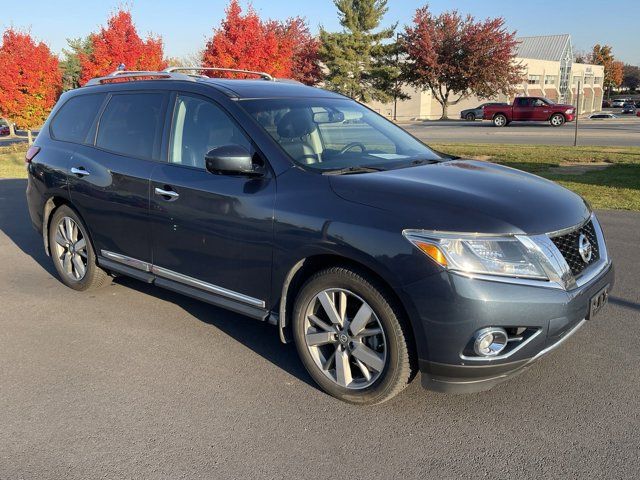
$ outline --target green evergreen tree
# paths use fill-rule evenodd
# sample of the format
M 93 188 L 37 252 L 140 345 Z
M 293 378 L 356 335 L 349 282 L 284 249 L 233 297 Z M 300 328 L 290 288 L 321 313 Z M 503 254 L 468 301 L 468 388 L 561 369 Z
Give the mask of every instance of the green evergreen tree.
M 398 91 L 399 71 L 397 61 L 396 42 L 384 42 L 393 38 L 396 25 L 375 32 L 387 10 L 387 0 L 334 0 L 343 30 L 342 32 L 328 32 L 321 28 L 320 35 L 321 43 L 320 52 L 321 60 L 326 68 L 325 87 L 364 102 L 373 100 L 390 101 Z
M 81 66 L 79 56 L 81 54 L 90 55 L 92 48 L 92 44 L 89 37 L 83 38 L 67 39 L 69 49 L 61 49 L 65 57 L 60 64 L 63 74 L 63 91 L 74 89 L 80 87 L 81 71 Z

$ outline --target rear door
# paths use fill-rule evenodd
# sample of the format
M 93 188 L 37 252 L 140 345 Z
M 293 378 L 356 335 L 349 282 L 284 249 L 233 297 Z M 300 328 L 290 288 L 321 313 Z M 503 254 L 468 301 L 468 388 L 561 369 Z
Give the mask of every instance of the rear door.
M 526 97 L 524 98 L 515 98 L 513 106 L 513 119 L 520 121 L 527 121 L 534 120 L 534 108 L 532 104 L 534 99 Z
M 149 207 L 149 185 L 151 173 L 159 154 L 168 94 L 158 90 L 110 93 L 106 99 L 105 104 L 93 130 L 94 136 L 88 144 L 78 146 L 70 162 L 70 196 L 86 223 L 92 237 L 97 254 L 106 258 L 137 266 L 139 262 L 151 262 L 150 234 L 148 213 Z
M 167 148 L 167 162 L 159 164 L 152 174 L 151 189 L 151 211 L 154 274 L 175 283 L 166 286 L 185 285 L 210 295 L 208 300 L 250 315 L 261 316 L 269 296 L 271 280 L 273 225 L 273 212 L 275 197 L 275 179 L 269 169 L 264 177 L 256 178 L 228 175 L 214 175 L 205 169 L 204 155 L 214 148 L 231 144 L 240 145 L 258 156 L 255 147 L 244 132 L 222 107 L 208 98 L 186 93 L 172 94 L 172 112 L 168 116 L 172 126 Z

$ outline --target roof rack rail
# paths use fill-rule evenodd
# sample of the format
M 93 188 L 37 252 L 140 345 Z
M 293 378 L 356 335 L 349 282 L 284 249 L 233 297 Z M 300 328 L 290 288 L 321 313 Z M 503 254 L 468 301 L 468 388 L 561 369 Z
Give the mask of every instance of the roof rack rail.
M 256 75 L 265 80 L 271 81 L 275 81 L 275 78 L 271 75 L 265 72 L 255 71 L 240 69 L 236 69 L 216 67 L 179 67 L 169 67 L 162 71 L 164 72 L 171 73 L 181 71 L 210 71 L 225 72 L 240 73 L 245 74 Z
M 176 72 L 175 73 L 167 71 L 135 71 L 117 70 L 106 76 L 94 78 L 88 81 L 85 86 L 98 85 L 113 82 L 118 82 L 118 79 L 123 78 L 132 79 L 144 77 L 145 78 L 153 77 L 155 79 L 183 80 L 192 81 L 196 80 L 191 76 Z

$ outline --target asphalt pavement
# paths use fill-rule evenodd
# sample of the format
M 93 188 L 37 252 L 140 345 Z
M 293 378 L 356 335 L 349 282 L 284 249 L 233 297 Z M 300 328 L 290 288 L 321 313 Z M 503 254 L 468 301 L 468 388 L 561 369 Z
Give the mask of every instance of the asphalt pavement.
M 418 378 L 393 401 L 368 409 L 344 404 L 318 391 L 303 368 L 292 345 L 281 345 L 274 327 L 123 277 L 104 289 L 84 294 L 66 288 L 54 277 L 52 265 L 29 221 L 24 196 L 25 180 L 0 180 L 0 479 L 201 478 L 212 479 L 297 478 L 638 478 L 640 467 L 640 266 L 640 213 L 607 211 L 599 213 L 617 269 L 617 285 L 605 310 L 556 351 L 523 374 L 489 392 L 458 396 L 423 391 Z
M 551 127 L 548 123 L 534 122 L 514 122 L 505 127 L 494 127 L 490 121 L 482 121 L 478 120 L 473 122 L 465 121 L 435 121 L 415 122 L 401 125 L 406 130 L 426 143 L 469 143 L 559 145 L 573 146 L 575 134 L 575 123 L 568 123 L 560 127 Z M 617 119 L 580 119 L 578 125 L 578 145 L 587 146 L 640 146 L 640 117 L 628 117 Z

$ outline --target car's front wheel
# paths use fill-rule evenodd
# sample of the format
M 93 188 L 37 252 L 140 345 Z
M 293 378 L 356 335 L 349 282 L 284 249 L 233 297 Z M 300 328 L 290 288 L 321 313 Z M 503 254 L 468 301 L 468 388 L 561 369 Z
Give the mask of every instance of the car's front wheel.
M 549 121 L 551 125 L 555 127 L 562 126 L 565 122 L 565 117 L 561 114 L 555 114 L 553 115 L 552 115 Z
M 475 121 L 476 119 L 475 113 L 471 112 L 465 115 L 467 116 L 465 117 L 467 121 Z
M 398 394 L 408 383 L 412 374 L 410 332 L 393 300 L 377 282 L 354 270 L 336 267 L 316 273 L 302 287 L 295 302 L 293 314 L 293 332 L 297 349 L 303 363 L 311 376 L 324 391 L 341 400 L 356 404 L 375 404 L 383 402 Z
M 51 219 L 49 229 L 49 244 L 51 256 L 56 270 L 62 282 L 70 288 L 81 291 L 97 288 L 109 282 L 109 275 L 97 265 L 96 258 L 86 227 L 77 213 L 64 204 L 54 212 Z

